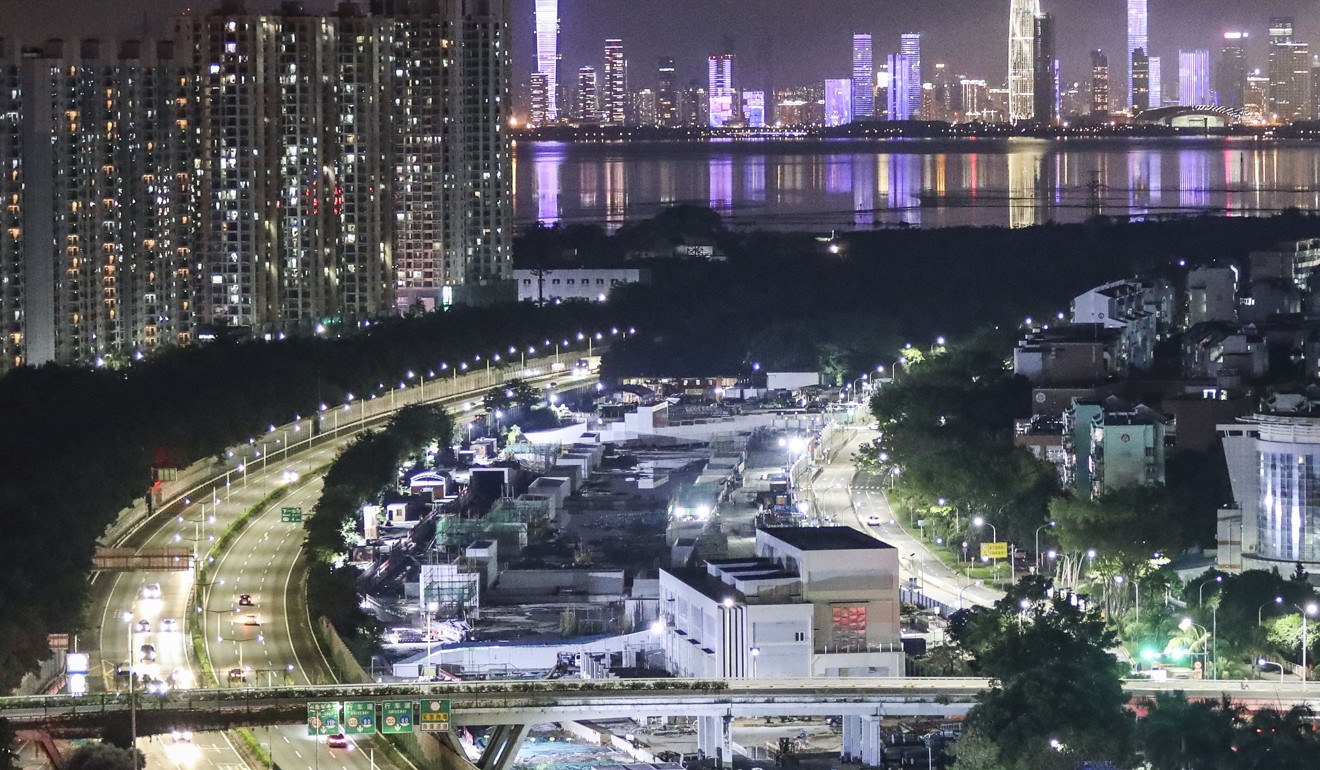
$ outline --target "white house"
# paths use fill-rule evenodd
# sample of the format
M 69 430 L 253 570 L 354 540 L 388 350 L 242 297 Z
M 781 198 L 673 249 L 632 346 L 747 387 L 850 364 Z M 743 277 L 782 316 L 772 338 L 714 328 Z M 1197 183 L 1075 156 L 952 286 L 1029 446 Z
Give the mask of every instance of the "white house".
M 653 630 L 663 637 L 666 669 L 678 676 L 711 677 L 903 676 L 904 666 L 899 627 L 899 568 L 897 551 L 890 545 L 849 527 L 777 528 L 756 532 L 756 556 L 709 561 L 699 568 L 660 570 L 660 619 Z

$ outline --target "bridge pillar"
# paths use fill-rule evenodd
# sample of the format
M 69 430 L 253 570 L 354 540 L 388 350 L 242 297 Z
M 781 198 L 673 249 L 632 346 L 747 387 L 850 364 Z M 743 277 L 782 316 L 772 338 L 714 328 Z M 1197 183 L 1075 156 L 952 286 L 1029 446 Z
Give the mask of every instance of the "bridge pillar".
M 859 717 L 859 735 L 861 746 L 860 756 L 862 764 L 866 766 L 879 767 L 883 766 L 883 745 L 881 739 L 881 719 L 879 715 L 871 716 Z
M 720 767 L 731 768 L 733 763 L 732 741 L 730 727 L 732 719 L 731 714 L 724 715 L 700 715 L 697 722 L 698 750 L 708 759 L 717 760 Z
M 487 744 L 476 766 L 482 770 L 509 770 L 512 766 L 523 742 L 529 733 L 532 725 L 500 725 L 492 728 Z
M 843 715 L 842 720 L 842 737 L 841 754 L 853 761 L 858 761 L 862 753 L 862 730 L 861 717 L 856 715 Z

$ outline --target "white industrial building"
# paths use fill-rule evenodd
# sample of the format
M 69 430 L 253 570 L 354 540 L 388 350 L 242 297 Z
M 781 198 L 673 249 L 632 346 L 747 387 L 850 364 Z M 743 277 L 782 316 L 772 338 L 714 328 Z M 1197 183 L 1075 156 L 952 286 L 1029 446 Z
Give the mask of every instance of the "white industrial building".
M 613 288 L 620 285 L 649 282 L 649 271 L 641 268 L 567 268 L 563 269 L 519 269 L 513 271 L 518 290 L 518 300 L 541 303 L 571 300 L 604 301 Z
M 900 644 L 898 553 L 892 546 L 849 527 L 777 528 L 756 532 L 756 557 L 713 560 L 698 568 L 660 570 L 660 615 L 654 631 L 664 637 L 665 668 L 677 676 L 704 678 L 903 676 L 904 658 Z

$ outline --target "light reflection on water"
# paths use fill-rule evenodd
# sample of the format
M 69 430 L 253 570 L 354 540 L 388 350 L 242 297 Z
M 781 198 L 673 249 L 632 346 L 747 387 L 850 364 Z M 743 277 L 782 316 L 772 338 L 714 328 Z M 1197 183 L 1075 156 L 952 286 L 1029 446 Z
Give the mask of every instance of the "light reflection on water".
M 1269 213 L 1290 207 L 1320 209 L 1320 143 L 1184 138 L 1054 142 L 1034 139 L 864 142 L 828 141 L 809 143 L 656 143 L 614 144 L 520 143 L 515 152 L 515 218 L 518 224 L 591 222 L 616 228 L 627 219 L 651 216 L 660 208 L 678 203 L 698 203 L 722 212 L 734 225 L 789 229 L 841 229 L 895 226 L 1007 225 L 1017 227 L 1052 221 L 1081 221 L 1095 214 L 1143 217 L 1209 212 L 1238 214 Z

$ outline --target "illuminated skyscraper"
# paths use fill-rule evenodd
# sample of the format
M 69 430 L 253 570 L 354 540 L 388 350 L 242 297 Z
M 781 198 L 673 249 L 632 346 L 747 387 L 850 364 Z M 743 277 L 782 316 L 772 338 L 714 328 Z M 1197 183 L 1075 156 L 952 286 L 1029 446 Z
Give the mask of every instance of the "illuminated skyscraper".
M 1091 52 L 1090 114 L 1100 117 L 1107 116 L 1110 110 L 1110 78 L 1108 58 L 1103 50 L 1097 49 Z
M 627 101 L 626 64 L 622 41 L 618 39 L 610 39 L 605 42 L 605 60 L 602 108 L 604 122 L 609 125 L 621 125 L 625 122 Z
M 587 66 L 579 67 L 577 79 L 577 95 L 575 117 L 581 124 L 594 124 L 599 122 L 601 117 L 597 73 L 594 67 Z
M 659 60 L 658 73 L 658 86 L 656 92 L 656 118 L 659 125 L 672 127 L 680 124 L 679 96 L 674 61 L 671 57 L 663 57 Z
M 533 126 L 544 126 L 547 122 L 548 101 L 547 96 L 547 81 L 545 75 L 539 72 L 532 72 L 529 78 L 529 124 Z
M 855 34 L 853 38 L 852 59 L 853 64 L 852 75 L 852 115 L 854 120 L 873 119 L 875 110 L 874 71 L 872 36 L 868 34 Z
M 1055 31 L 1054 18 L 1052 14 L 1039 14 L 1033 20 L 1033 101 L 1032 118 L 1040 123 L 1051 124 L 1058 120 L 1059 107 L 1057 79 L 1057 61 L 1055 53 Z
M 1036 19 L 1040 14 L 1039 0 L 1011 0 L 1010 11 L 1008 88 L 1009 92 L 1009 118 L 1013 121 L 1033 119 L 1035 110 L 1033 94 L 1037 78 L 1035 62 L 1035 35 Z
M 853 81 L 849 79 L 826 79 L 825 84 L 824 98 L 825 102 L 825 126 L 830 127 L 841 126 L 852 122 L 853 118 L 852 112 L 853 98 L 852 89 Z
M 735 119 L 736 94 L 733 84 L 733 56 L 729 54 L 711 55 L 708 61 L 708 98 L 709 102 L 708 119 L 710 127 L 721 127 Z
M 1289 18 L 1272 18 L 1269 27 L 1269 63 L 1268 68 L 1269 88 L 1268 119 L 1272 122 L 1283 123 L 1311 118 L 1311 68 L 1309 44 L 1293 40 L 1293 20 Z
M 1149 56 L 1148 61 L 1149 83 L 1149 108 L 1154 109 L 1160 107 L 1163 103 L 1162 61 L 1159 56 Z
M 742 96 L 742 114 L 747 126 L 754 128 L 761 128 L 766 126 L 765 101 L 765 91 L 743 91 Z
M 1218 67 L 1214 74 L 1215 88 L 1215 102 L 1218 106 L 1241 108 L 1245 103 L 1246 80 L 1248 72 L 1244 42 L 1248 36 L 1245 31 L 1230 31 L 1223 34 L 1223 46 Z
M 917 119 L 920 115 L 922 96 L 921 37 L 921 33 L 902 33 L 901 38 L 900 54 L 904 56 L 907 69 L 905 85 L 906 89 L 906 106 L 909 119 Z
M 1211 103 L 1210 82 L 1209 51 L 1204 49 L 1179 50 L 1179 104 L 1187 106 L 1196 105 L 1206 105 Z
M 1143 58 L 1149 61 L 1148 25 L 1147 0 L 1127 0 L 1127 56 L 1128 68 L 1126 93 L 1128 107 L 1134 107 L 1138 104 L 1135 94 L 1134 72 L 1132 66 L 1134 53 L 1140 48 L 1143 53 Z
M 1129 70 L 1131 74 L 1131 102 L 1130 107 L 1133 112 L 1148 110 L 1151 106 L 1150 97 L 1150 65 L 1149 58 L 1143 48 L 1139 48 L 1131 52 L 1129 64 Z
M 919 115 L 919 100 L 916 113 L 912 109 L 910 98 L 912 67 L 907 54 L 901 53 L 889 55 L 886 68 L 890 74 L 888 92 L 888 119 L 892 121 L 904 121 L 916 119 Z M 918 100 L 921 93 L 918 89 Z
M 547 121 L 552 122 L 559 120 L 560 72 L 560 56 L 558 47 L 560 27 L 560 21 L 558 13 L 558 0 L 536 0 L 535 9 L 535 29 L 537 60 L 537 71 L 546 78 L 547 108 Z

